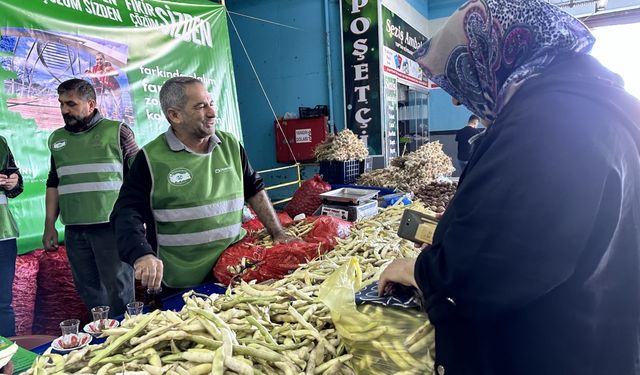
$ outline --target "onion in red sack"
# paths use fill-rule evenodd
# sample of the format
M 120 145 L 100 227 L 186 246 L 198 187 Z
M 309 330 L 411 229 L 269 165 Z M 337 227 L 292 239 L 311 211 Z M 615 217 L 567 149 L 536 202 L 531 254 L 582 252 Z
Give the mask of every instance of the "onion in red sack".
M 311 216 L 320 206 L 322 202 L 321 201 L 320 194 L 331 190 L 331 185 L 323 181 L 319 175 L 315 175 L 314 177 L 302 183 L 302 185 L 297 189 L 288 205 L 284 209 L 292 218 L 303 212 L 306 216 Z
M 90 321 L 89 312 L 78 294 L 73 281 L 65 247 L 61 245 L 57 251 L 43 252 L 39 259 L 38 290 L 36 300 L 36 311 L 33 329 L 34 333 L 40 334 L 59 335 L 60 331 L 59 324 L 62 320 L 74 318 L 80 319 L 82 325 Z
M 224 251 L 218 259 L 213 269 L 214 277 L 220 282 L 226 285 L 230 284 L 232 280 L 242 279 L 248 281 L 255 279 L 259 276 L 257 266 L 261 263 L 264 256 L 265 248 L 255 245 L 253 238 L 248 234 L 244 239 L 231 246 Z
M 242 224 L 242 227 L 247 230 L 248 233 L 251 234 L 258 231 L 263 229 L 265 227 L 258 217 L 250 220 Z M 285 212 L 277 212 L 277 216 L 282 226 L 285 227 L 293 223 L 293 219 Z
M 31 335 L 32 331 L 35 312 L 38 273 L 39 269 L 39 258 L 42 253 L 41 249 L 30 253 L 18 256 L 15 265 L 16 271 L 13 284 L 13 296 L 12 305 L 15 315 L 15 335 Z

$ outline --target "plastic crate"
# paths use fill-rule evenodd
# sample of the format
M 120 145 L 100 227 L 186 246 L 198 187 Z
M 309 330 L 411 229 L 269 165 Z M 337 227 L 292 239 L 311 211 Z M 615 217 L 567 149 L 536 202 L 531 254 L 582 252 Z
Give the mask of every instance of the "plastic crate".
M 317 105 L 317 106 L 313 108 L 307 107 L 299 107 L 299 116 L 301 119 L 318 117 L 325 116 L 329 117 L 329 113 L 328 106 L 326 105 Z
M 372 170 L 373 158 L 370 156 L 369 156 L 364 159 L 365 160 L 360 161 L 360 172 L 361 174 Z
M 349 184 L 355 182 L 361 173 L 360 165 L 360 161 L 356 160 L 351 160 L 347 161 L 319 161 L 319 174 L 323 176 L 323 180 L 331 184 Z

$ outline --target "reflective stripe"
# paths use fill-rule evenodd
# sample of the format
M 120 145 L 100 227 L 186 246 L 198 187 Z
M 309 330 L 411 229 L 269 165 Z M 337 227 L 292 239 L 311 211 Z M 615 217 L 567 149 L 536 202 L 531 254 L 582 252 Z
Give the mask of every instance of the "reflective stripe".
M 241 223 L 202 232 L 183 234 L 175 234 L 171 235 L 163 234 L 158 234 L 157 238 L 159 246 L 188 246 L 204 244 L 224 239 L 233 238 L 239 235 L 241 228 Z
M 8 202 L 7 198 L 5 194 L 0 194 L 0 204 L 5 205 L 9 204 L 8 203 Z
M 83 192 L 106 191 L 115 191 L 119 190 L 122 184 L 122 181 L 109 181 L 105 182 L 85 183 L 70 184 L 68 185 L 62 185 L 58 186 L 58 191 L 59 195 Z
M 57 168 L 57 173 L 59 177 L 64 176 L 76 174 L 87 173 L 114 172 L 122 173 L 123 168 L 122 164 L 118 163 L 95 163 L 93 164 L 86 164 L 66 166 Z
M 212 204 L 188 208 L 172 209 L 158 209 L 152 211 L 157 222 L 175 222 L 199 219 L 211 217 L 229 213 L 241 210 L 244 205 L 244 198 L 236 198 L 236 199 L 224 201 Z

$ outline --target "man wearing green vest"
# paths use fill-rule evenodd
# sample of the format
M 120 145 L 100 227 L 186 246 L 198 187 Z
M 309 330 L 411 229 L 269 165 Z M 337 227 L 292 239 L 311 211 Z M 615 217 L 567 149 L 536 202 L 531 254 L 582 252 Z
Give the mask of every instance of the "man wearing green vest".
M 13 198 L 19 195 L 23 190 L 22 178 L 17 168 L 12 154 L 4 137 L 0 136 L 0 336 L 8 337 L 15 335 L 15 318 L 13 310 L 11 306 L 12 300 L 12 289 L 15 271 L 15 265 L 17 253 L 16 239 L 18 236 L 18 229 L 15 221 L 8 207 L 8 198 Z
M 131 171 L 126 177 L 111 217 L 116 234 L 121 258 L 135 267 L 135 277 L 149 288 L 156 289 L 162 284 L 171 288 L 186 288 L 198 285 L 208 277 L 219 256 L 228 246 L 241 239 L 246 233 L 241 227 L 242 209 L 246 199 L 276 242 L 287 242 L 293 239 L 284 232 L 274 212 L 260 176 L 251 167 L 242 146 L 231 134 L 215 129 L 216 115 L 210 96 L 201 81 L 190 77 L 173 77 L 164 84 L 160 92 L 160 101 L 163 112 L 170 124 L 169 129 L 144 147 L 132 164 Z
M 75 286 L 87 307 L 110 305 L 110 317 L 124 313 L 126 304 L 134 300 L 133 268 L 119 259 L 115 238 L 109 223 L 109 216 L 130 162 L 138 151 L 132 130 L 125 124 L 103 118 L 96 108 L 96 94 L 94 88 L 86 81 L 79 79 L 71 79 L 60 84 L 57 91 L 65 126 L 54 131 L 49 138 L 49 146 L 51 153 L 51 166 L 47 182 L 45 231 L 43 235 L 43 245 L 48 252 L 58 248 L 58 234 L 54 225 L 59 215 L 65 227 L 65 242 Z

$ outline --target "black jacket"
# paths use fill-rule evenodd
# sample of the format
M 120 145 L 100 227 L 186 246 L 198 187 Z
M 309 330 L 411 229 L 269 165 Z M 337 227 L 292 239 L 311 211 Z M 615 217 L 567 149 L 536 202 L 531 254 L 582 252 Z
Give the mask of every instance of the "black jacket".
M 460 180 L 459 189 L 438 226 L 432 247 L 421 254 L 416 263 L 415 277 L 426 299 L 429 315 L 436 328 L 437 364 L 443 366 L 447 375 L 627 375 L 640 374 L 640 103 L 621 88 L 617 76 L 605 69 L 590 56 L 560 58 L 537 77 L 525 82 L 483 137 Z

